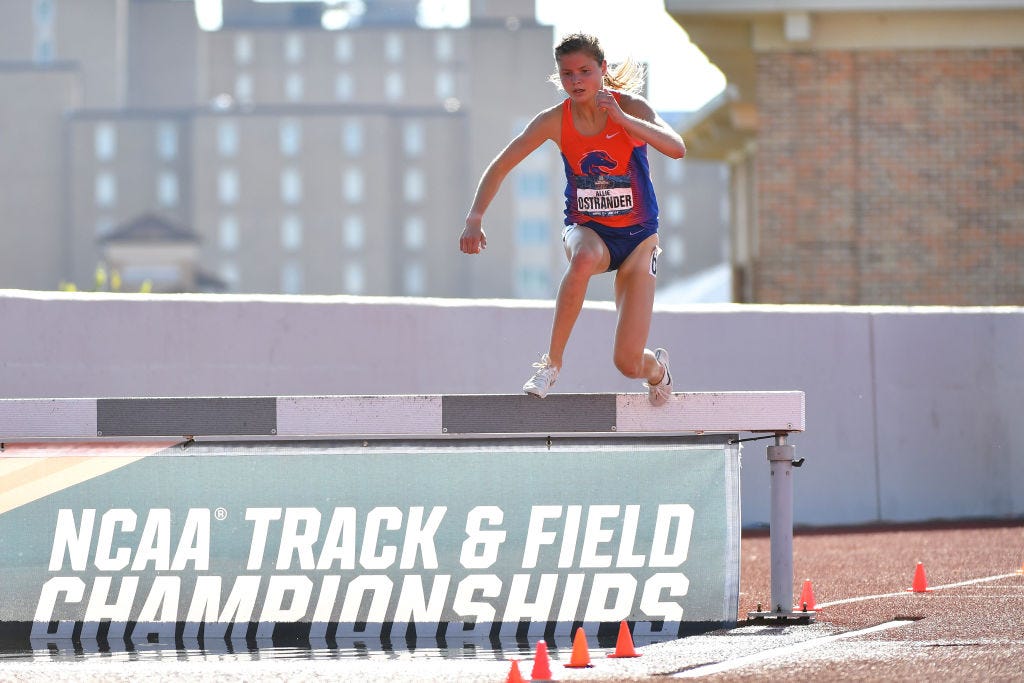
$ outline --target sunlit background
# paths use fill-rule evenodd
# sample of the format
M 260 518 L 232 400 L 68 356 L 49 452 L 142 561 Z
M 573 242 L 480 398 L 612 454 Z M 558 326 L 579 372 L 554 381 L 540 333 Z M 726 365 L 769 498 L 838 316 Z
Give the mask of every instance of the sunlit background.
M 697 109 L 725 88 L 725 77 L 688 39 L 685 32 L 664 10 L 664 3 L 659 0 L 633 0 L 625 12 L 621 0 L 536 0 L 536 17 L 539 22 L 555 26 L 556 37 L 567 33 L 581 31 L 597 35 L 601 40 L 610 62 L 616 62 L 630 56 L 649 65 L 649 98 L 656 109 L 666 111 L 688 111 Z M 426 27 L 465 27 L 470 20 L 469 0 L 423 0 L 420 4 L 420 23 Z M 366 9 L 363 0 L 336 0 L 323 15 L 323 28 L 338 29 L 346 27 Z M 198 23 L 206 30 L 218 30 L 222 20 L 221 0 L 195 0 Z M 277 2 L 283 0 L 257 0 L 265 2 Z
M 676 131 L 724 96 L 724 76 L 700 53 L 660 1 L 640 0 L 625 11 L 614 1 L 497 0 L 96 0 L 89 6 L 68 0 L 19 0 L 0 6 L 0 66 L 9 104 L 0 112 L 26 132 L 0 164 L 0 176 L 25 187 L 6 198 L 12 225 L 35 225 L 34 231 L 11 231 L 9 242 L 26 255 L 0 270 L 0 288 L 45 289 L 545 299 L 553 298 L 566 265 L 560 235 L 565 209 L 563 164 L 556 145 L 544 145 L 510 173 L 484 218 L 491 248 L 480 258 L 465 257 L 456 247 L 477 180 L 495 154 L 535 115 L 565 98 L 547 79 L 554 69 L 552 48 L 566 33 L 587 32 L 600 37 L 609 63 L 632 59 L 648 67 L 645 96 Z M 652 152 L 649 163 L 657 186 L 664 257 L 659 264 L 658 298 L 663 302 L 730 301 L 728 168 L 722 159 L 689 158 L 683 163 Z M 613 299 L 613 277 L 592 282 L 591 299 Z
M 1015 305 L 1024 300 L 1022 221 L 1024 174 L 1020 112 L 1024 110 L 1024 0 L 821 0 L 633 0 L 17 0 L 0 1 L 0 180 L 7 191 L 0 195 L 0 287 L 45 290 L 62 286 L 133 291 L 151 281 L 154 291 L 551 299 L 565 267 L 559 234 L 564 208 L 564 169 L 555 145 L 543 145 L 508 177 L 487 215 L 490 250 L 483 258 L 463 258 L 455 248 L 478 177 L 500 148 L 538 112 L 565 96 L 546 81 L 553 68 L 551 47 L 566 33 L 581 31 L 599 35 L 611 63 L 630 57 L 649 66 L 647 98 L 688 144 L 685 162 L 649 155 L 659 201 L 663 258 L 659 263 L 658 296 L 663 303 L 748 302 L 867 304 Z M 612 298 L 601 277 L 591 298 Z

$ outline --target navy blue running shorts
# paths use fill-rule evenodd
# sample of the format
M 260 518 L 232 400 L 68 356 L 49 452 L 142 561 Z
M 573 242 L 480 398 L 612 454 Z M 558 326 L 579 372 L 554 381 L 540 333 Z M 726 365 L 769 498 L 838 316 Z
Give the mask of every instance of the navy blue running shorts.
M 613 228 L 595 223 L 589 223 L 584 226 L 594 231 L 604 242 L 609 251 L 611 257 L 608 271 L 616 271 L 638 245 L 650 236 L 658 232 L 657 225 L 651 226 L 639 225 L 622 228 Z M 565 226 L 562 235 L 564 242 L 569 232 L 575 225 Z

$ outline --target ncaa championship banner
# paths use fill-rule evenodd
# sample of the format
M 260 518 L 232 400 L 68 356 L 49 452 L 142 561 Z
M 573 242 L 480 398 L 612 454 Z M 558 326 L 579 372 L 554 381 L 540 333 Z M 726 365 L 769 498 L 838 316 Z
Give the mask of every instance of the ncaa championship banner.
M 405 637 L 460 639 L 561 637 L 582 623 L 595 635 L 613 633 L 621 620 L 631 621 L 636 639 L 671 638 L 736 622 L 739 584 L 739 448 L 725 435 L 663 438 L 591 438 L 320 442 L 140 444 L 9 444 L 0 455 L 0 568 L 3 578 L 0 624 L 3 637 L 40 643 L 123 638 L 129 643 L 180 642 L 184 639 L 400 639 Z

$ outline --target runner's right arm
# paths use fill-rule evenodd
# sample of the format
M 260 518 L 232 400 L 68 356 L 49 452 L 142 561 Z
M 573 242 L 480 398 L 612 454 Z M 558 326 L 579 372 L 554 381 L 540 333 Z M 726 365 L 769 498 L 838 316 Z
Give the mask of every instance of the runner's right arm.
M 473 202 L 466 219 L 466 224 L 460 239 L 460 248 L 463 253 L 476 254 L 486 247 L 486 235 L 482 226 L 483 215 L 497 193 L 505 177 L 524 159 L 548 139 L 558 142 L 560 131 L 560 105 L 541 112 L 493 159 L 484 172 L 477 187 Z

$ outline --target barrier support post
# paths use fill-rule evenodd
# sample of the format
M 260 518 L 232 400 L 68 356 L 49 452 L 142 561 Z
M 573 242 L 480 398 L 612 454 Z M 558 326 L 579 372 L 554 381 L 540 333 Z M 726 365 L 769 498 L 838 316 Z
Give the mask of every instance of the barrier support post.
M 803 460 L 795 460 L 795 446 L 786 443 L 787 433 L 777 432 L 775 438 L 775 444 L 767 446 L 767 456 L 770 468 L 770 536 L 771 602 L 768 610 L 763 610 L 760 604 L 757 611 L 748 613 L 748 620 L 769 620 L 808 623 L 814 621 L 814 612 L 794 609 L 793 587 L 794 583 L 793 558 L 793 468 L 802 466 Z

